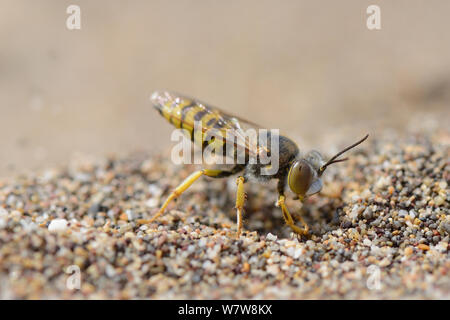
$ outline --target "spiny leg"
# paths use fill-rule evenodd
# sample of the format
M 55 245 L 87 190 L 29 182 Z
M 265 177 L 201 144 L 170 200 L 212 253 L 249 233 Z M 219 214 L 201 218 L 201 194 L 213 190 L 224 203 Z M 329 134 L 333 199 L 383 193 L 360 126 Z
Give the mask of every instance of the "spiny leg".
M 245 180 L 244 177 L 240 176 L 237 179 L 237 187 L 236 202 L 236 206 L 235 206 L 237 213 L 237 237 L 240 237 L 242 229 L 243 224 L 242 217 L 242 213 L 245 201 L 245 196 L 246 198 L 244 187 Z
M 199 178 L 203 175 L 211 177 L 218 178 L 225 177 L 233 174 L 241 170 L 241 166 L 236 166 L 230 171 L 226 171 L 218 169 L 205 169 L 197 171 L 193 173 L 184 180 L 178 187 L 173 190 L 158 212 L 151 218 L 147 220 L 142 219 L 138 221 L 142 224 L 151 223 L 161 216 L 165 211 L 165 210 L 171 201 L 177 198 L 185 191 Z
M 150 223 L 151 223 L 161 216 L 171 201 L 177 198 L 192 185 L 193 181 L 194 182 L 203 175 L 204 175 L 206 170 L 200 170 L 193 173 L 189 176 L 177 187 L 172 191 L 160 209 L 153 217 L 148 220 L 141 222 Z
M 280 194 L 278 200 L 278 204 L 280 207 L 282 211 L 285 222 L 296 234 L 303 235 L 307 235 L 309 230 L 308 226 L 301 216 L 298 217 L 300 221 L 303 225 L 304 229 L 301 228 L 295 225 L 295 223 L 285 204 L 285 196 Z

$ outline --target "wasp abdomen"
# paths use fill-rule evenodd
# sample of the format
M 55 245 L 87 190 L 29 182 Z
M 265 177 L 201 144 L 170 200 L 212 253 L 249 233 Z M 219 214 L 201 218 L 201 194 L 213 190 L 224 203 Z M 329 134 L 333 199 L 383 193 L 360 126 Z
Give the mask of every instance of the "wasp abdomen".
M 214 134 L 222 136 L 223 145 L 225 144 L 226 132 L 226 123 L 221 117 L 221 115 L 208 109 L 203 105 L 196 101 L 188 98 L 171 96 L 171 94 L 164 92 L 163 93 L 155 92 L 151 98 L 154 106 L 164 118 L 177 128 L 187 130 L 190 140 L 197 143 L 203 148 L 215 141 L 218 143 L 217 139 L 210 139 L 205 143 L 206 133 L 209 129 L 215 129 Z

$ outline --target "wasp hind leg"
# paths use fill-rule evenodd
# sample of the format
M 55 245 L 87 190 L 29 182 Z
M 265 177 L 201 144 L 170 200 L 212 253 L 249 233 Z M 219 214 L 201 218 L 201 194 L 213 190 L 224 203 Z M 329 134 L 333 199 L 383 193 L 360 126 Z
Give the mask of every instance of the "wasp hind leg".
M 180 196 L 184 192 L 199 178 L 204 175 L 211 177 L 218 178 L 224 177 L 235 173 L 239 168 L 236 167 L 232 169 L 232 171 L 217 170 L 211 169 L 205 169 L 196 171 L 190 175 L 177 187 L 172 191 L 157 213 L 149 219 L 143 219 L 139 220 L 139 224 L 148 224 L 153 222 L 157 219 L 162 215 L 163 215 L 166 209 L 172 200 L 174 200 Z
M 162 215 L 165 211 L 165 210 L 171 201 L 177 198 L 185 191 L 199 178 L 203 175 L 204 175 L 206 170 L 200 170 L 195 172 L 190 175 L 177 187 L 172 191 L 157 213 L 151 218 L 147 220 L 142 220 L 138 221 L 142 224 L 145 223 L 151 223 L 153 222 Z
M 278 202 L 277 202 L 280 207 L 282 211 L 285 222 L 297 235 L 308 235 L 309 228 L 308 226 L 301 216 L 298 217 L 301 223 L 303 224 L 304 228 L 301 228 L 295 225 L 295 223 L 285 204 L 285 196 L 283 195 L 279 195 Z

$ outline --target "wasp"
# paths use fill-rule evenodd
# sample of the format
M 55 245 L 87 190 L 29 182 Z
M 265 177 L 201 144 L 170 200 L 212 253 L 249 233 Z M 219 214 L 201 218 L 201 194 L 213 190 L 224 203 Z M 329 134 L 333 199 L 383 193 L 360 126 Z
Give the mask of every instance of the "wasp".
M 151 97 L 151 102 L 158 112 L 168 121 L 177 128 L 186 130 L 192 142 L 199 144 L 202 149 L 212 142 L 195 138 L 204 134 L 204 130 L 212 128 L 218 131 L 223 137 L 230 133 L 237 138 L 232 142 L 242 148 L 246 155 L 244 163 L 236 164 L 229 170 L 215 169 L 204 169 L 196 171 L 189 176 L 177 187 L 172 191 L 157 213 L 151 219 L 143 221 L 150 224 L 163 214 L 171 201 L 177 198 L 184 192 L 198 179 L 203 176 L 214 178 L 224 178 L 237 174 L 237 190 L 235 206 L 237 214 L 237 235 L 240 236 L 243 226 L 242 214 L 246 197 L 244 185 L 249 179 L 255 179 L 261 181 L 267 181 L 273 179 L 278 179 L 277 189 L 278 193 L 277 204 L 281 209 L 285 223 L 298 235 L 307 235 L 309 230 L 308 226 L 301 216 L 297 217 L 304 227 L 297 226 L 285 203 L 285 191 L 287 186 L 295 194 L 300 201 L 304 201 L 308 197 L 321 191 L 323 185 L 321 178 L 327 167 L 332 164 L 348 160 L 348 158 L 338 158 L 344 153 L 362 143 L 368 138 L 368 134 L 360 140 L 344 149 L 326 161 L 319 151 L 313 150 L 305 154 L 301 153 L 296 143 L 284 135 L 278 135 L 278 170 L 271 174 L 262 175 L 261 170 L 265 167 L 272 166 L 273 163 L 264 164 L 257 162 L 249 163 L 250 155 L 258 154 L 263 148 L 270 153 L 273 146 L 269 144 L 263 145 L 252 145 L 248 139 L 242 138 L 243 126 L 261 128 L 260 126 L 195 99 L 171 92 L 165 91 L 161 92 L 154 92 Z M 195 122 L 200 123 L 200 129 L 196 131 Z M 230 140 L 225 138 L 223 142 L 224 147 Z

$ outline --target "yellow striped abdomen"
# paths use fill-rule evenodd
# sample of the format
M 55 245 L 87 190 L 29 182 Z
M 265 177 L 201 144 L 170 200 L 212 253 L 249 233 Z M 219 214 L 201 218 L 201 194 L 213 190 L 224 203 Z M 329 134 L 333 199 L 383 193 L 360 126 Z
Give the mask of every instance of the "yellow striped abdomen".
M 191 99 L 174 96 L 166 92 L 155 92 L 151 99 L 155 107 L 164 118 L 177 128 L 184 129 L 188 132 L 190 139 L 202 148 L 209 144 L 214 143 L 214 147 L 218 147 L 225 146 L 225 142 L 227 123 L 219 113 L 196 101 Z M 214 134 L 217 138 L 219 134 L 223 139 L 216 139 L 212 140 L 207 143 L 203 141 L 207 137 L 206 132 L 210 129 L 215 129 Z

